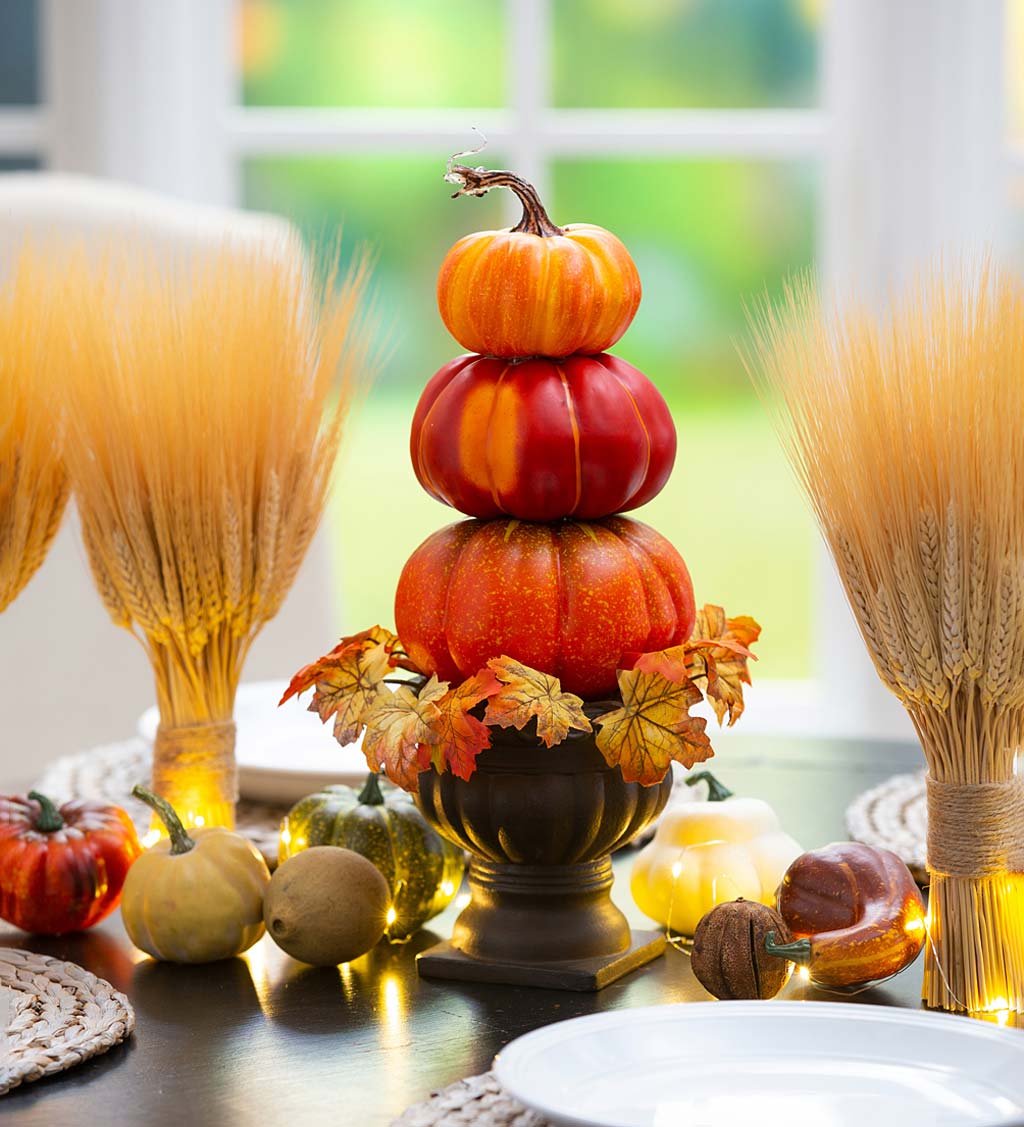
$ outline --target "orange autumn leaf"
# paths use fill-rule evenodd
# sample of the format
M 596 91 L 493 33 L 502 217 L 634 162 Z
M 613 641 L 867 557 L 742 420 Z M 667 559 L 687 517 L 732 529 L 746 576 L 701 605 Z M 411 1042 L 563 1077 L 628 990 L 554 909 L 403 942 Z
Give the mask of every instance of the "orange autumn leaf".
M 488 667 L 501 683 L 500 690 L 489 699 L 483 722 L 505 728 L 510 727 L 521 730 L 535 717 L 537 737 L 549 748 L 566 739 L 570 728 L 585 732 L 592 732 L 592 725 L 582 710 L 583 701 L 579 696 L 562 691 L 558 678 L 537 671 L 506 656 L 488 661 Z
M 439 740 L 438 723 L 441 713 L 437 703 L 447 694 L 449 685 L 432 676 L 417 695 L 409 686 L 400 686 L 393 692 L 382 692 L 363 717 L 366 728 L 362 749 L 369 765 L 375 772 L 384 769 L 392 782 L 408 790 L 415 789 L 417 775 L 430 764 L 429 746 Z
M 334 663 L 345 654 L 349 652 L 359 652 L 383 646 L 389 657 L 398 645 L 399 640 L 395 635 L 378 625 L 353 635 L 342 638 L 337 645 L 326 655 L 300 669 L 292 678 L 280 701 L 279 707 L 294 696 L 299 695 L 315 684 L 323 671 L 333 668 Z M 393 659 L 393 664 L 399 664 L 398 659 Z
M 723 608 L 708 604 L 697 615 L 693 636 L 686 646 L 690 652 L 690 675 L 693 679 L 706 678 L 706 692 L 720 724 L 728 713 L 730 727 L 744 711 L 743 684 L 750 684 L 748 661 L 756 658 L 749 648 L 759 637 L 761 628 L 755 620 L 747 616 L 727 618 Z
M 706 720 L 689 715 L 689 708 L 703 699 L 700 692 L 689 680 L 679 684 L 659 674 L 635 669 L 618 672 L 618 682 L 623 701 L 622 707 L 598 717 L 597 746 L 610 766 L 620 766 L 623 779 L 649 785 L 661 781 L 673 760 L 689 768 L 714 754 L 705 731 Z
M 502 686 L 492 671 L 484 669 L 447 693 L 438 703 L 440 716 L 436 724 L 437 742 L 430 746 L 429 753 L 435 767 L 440 772 L 447 766 L 458 778 L 467 779 L 474 773 L 476 756 L 490 745 L 490 730 L 486 724 L 470 714 L 470 710 L 482 701 L 492 697 Z
M 662 650 L 636 655 L 628 668 L 647 673 L 658 674 L 675 683 L 681 683 L 691 678 L 690 660 L 691 656 L 685 644 Z

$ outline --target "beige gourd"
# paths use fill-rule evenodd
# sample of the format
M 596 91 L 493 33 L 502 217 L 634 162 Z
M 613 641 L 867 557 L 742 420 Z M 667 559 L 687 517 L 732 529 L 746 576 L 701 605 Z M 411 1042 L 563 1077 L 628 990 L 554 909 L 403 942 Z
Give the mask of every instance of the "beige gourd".
M 188 834 L 170 803 L 137 785 L 132 793 L 156 811 L 169 834 L 138 858 L 127 875 L 122 895 L 121 910 L 125 928 L 133 944 L 158 960 L 189 964 L 209 962 L 236 956 L 252 946 L 264 934 L 263 897 L 271 877 L 265 860 L 245 837 L 220 827 L 197 829 Z

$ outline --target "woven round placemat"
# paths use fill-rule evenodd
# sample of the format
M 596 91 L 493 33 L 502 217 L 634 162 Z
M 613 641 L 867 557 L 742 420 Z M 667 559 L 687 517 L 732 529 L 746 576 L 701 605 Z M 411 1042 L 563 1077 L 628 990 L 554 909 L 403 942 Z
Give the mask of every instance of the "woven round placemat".
M 493 1073 L 488 1072 L 459 1081 L 433 1094 L 426 1100 L 411 1107 L 392 1123 L 392 1127 L 550 1127 L 549 1121 L 528 1110 L 516 1101 L 501 1088 Z
M 135 1028 L 135 1014 L 127 998 L 106 982 L 75 964 L 21 950 L 0 947 L 0 1012 L 5 1011 L 6 1027 L 0 1057 L 0 1096 L 20 1085 L 69 1068 L 111 1048 L 128 1037 Z
M 857 797 L 847 810 L 846 818 L 847 830 L 853 840 L 891 850 L 903 859 L 918 882 L 924 884 L 928 882 L 926 858 L 927 823 L 927 806 L 924 772 L 894 776 Z
M 149 782 L 152 761 L 151 749 L 145 741 L 136 738 L 60 758 L 50 766 L 34 788 L 60 802 L 73 798 L 111 803 L 128 811 L 141 837 L 151 828 L 152 810 L 131 796 L 132 787 L 139 782 Z M 280 822 L 290 806 L 253 802 L 242 798 L 236 807 L 236 830 L 254 843 L 272 867 L 276 866 Z

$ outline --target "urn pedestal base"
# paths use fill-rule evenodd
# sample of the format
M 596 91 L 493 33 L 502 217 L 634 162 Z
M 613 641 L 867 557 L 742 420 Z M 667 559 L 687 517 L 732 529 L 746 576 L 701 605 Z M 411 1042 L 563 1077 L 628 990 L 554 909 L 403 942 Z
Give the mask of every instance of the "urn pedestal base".
M 575 734 L 555 750 L 545 748 L 529 733 L 494 731 L 493 745 L 478 757 L 476 773 L 468 781 L 430 771 L 420 774 L 418 804 L 440 834 L 472 853 L 469 870 L 470 901 L 455 921 L 451 941 L 422 952 L 416 962 L 423 977 L 589 991 L 598 990 L 661 954 L 666 944 L 658 931 L 634 930 L 610 896 L 613 880 L 611 853 L 637 835 L 663 809 L 671 788 L 671 776 L 649 788 L 624 781 L 618 768 L 608 767 L 590 734 Z
M 661 955 L 667 945 L 664 934 L 656 931 L 633 930 L 629 947 L 620 954 L 541 964 L 529 964 L 510 961 L 482 960 L 465 954 L 448 942 L 439 944 L 421 953 L 417 958 L 417 967 L 422 977 L 484 983 L 526 986 L 579 991 L 597 991 Z

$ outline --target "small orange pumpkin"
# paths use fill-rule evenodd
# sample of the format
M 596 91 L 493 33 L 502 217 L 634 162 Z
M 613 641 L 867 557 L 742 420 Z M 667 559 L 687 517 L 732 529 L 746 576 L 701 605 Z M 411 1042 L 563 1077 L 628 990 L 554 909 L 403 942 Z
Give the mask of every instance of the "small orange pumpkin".
M 437 291 L 439 310 L 445 325 L 458 342 L 470 352 L 506 358 L 541 356 L 560 358 L 574 353 L 597 354 L 609 349 L 629 327 L 641 299 L 641 284 L 634 262 L 620 240 L 606 229 L 590 224 L 575 224 L 560 228 L 550 220 L 534 187 L 513 173 L 470 168 L 452 163 L 446 179 L 462 186 L 454 195 L 481 195 L 495 186 L 509 187 L 519 198 L 524 208 L 522 220 L 510 230 L 476 232 L 459 240 L 446 255 L 439 273 Z

